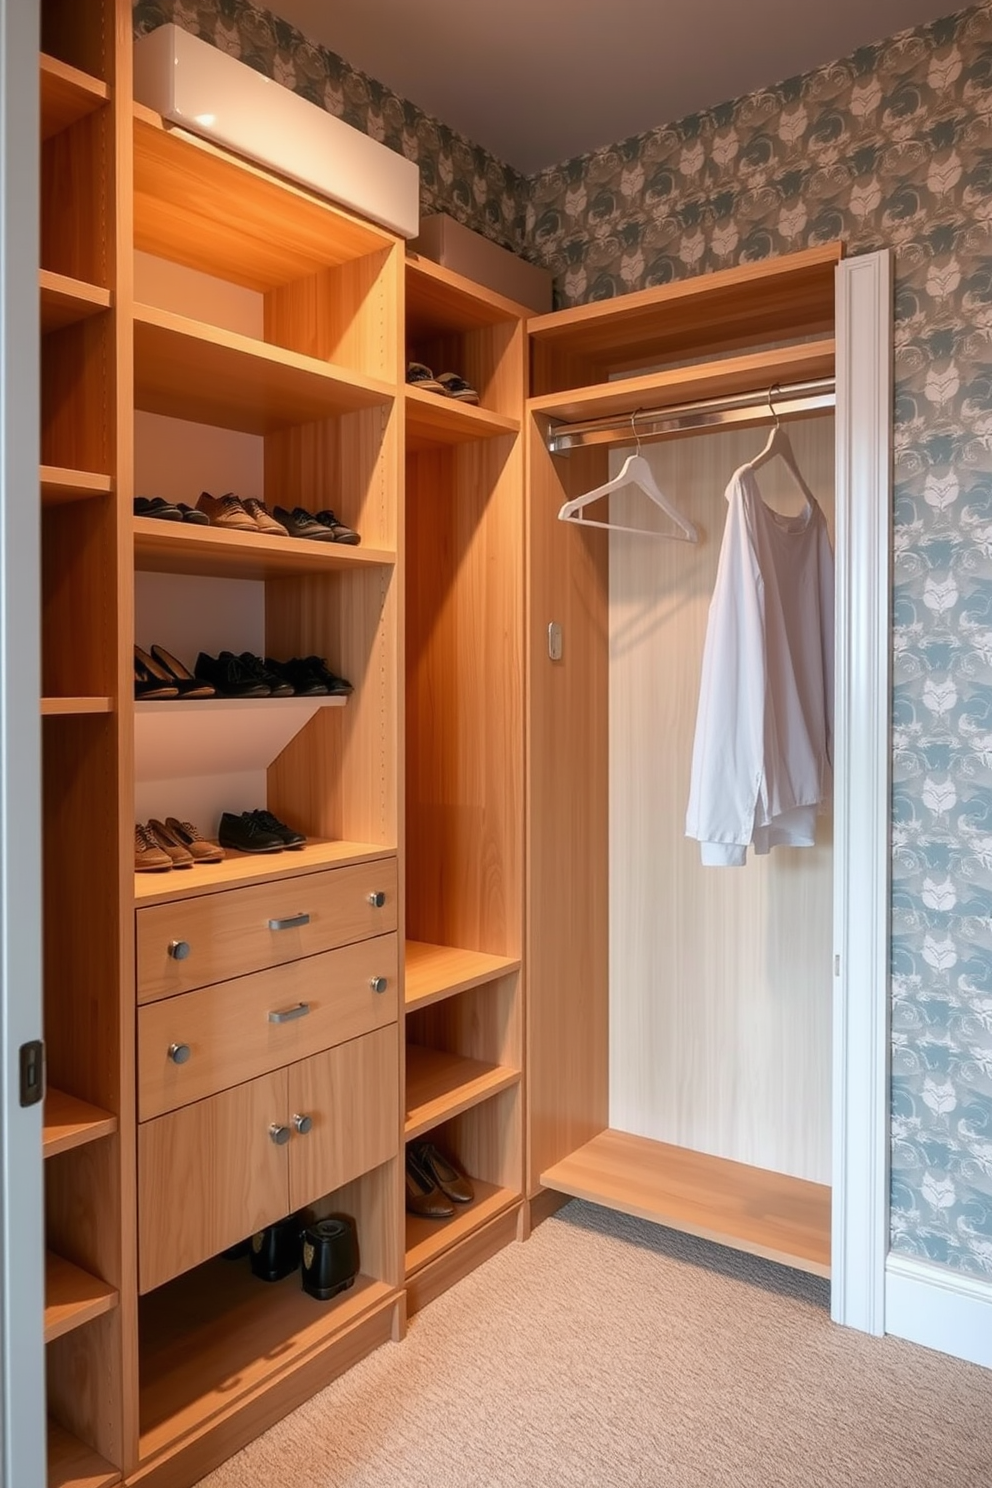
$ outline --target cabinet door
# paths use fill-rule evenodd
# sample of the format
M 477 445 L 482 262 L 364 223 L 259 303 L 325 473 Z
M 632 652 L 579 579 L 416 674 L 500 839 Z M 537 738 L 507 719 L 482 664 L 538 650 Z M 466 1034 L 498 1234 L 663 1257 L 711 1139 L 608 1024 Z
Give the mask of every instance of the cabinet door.
M 289 1147 L 290 1209 L 302 1208 L 395 1155 L 399 1144 L 398 1072 L 398 1038 L 395 1024 L 344 1044 L 296 1064 L 288 1070 L 291 1128 L 308 1118 L 311 1124 L 305 1133 L 295 1132 Z
M 287 1107 L 287 1072 L 283 1069 L 141 1125 L 138 1132 L 139 1290 L 144 1294 L 288 1213 L 286 1147 L 274 1142 L 269 1126 L 284 1126 Z

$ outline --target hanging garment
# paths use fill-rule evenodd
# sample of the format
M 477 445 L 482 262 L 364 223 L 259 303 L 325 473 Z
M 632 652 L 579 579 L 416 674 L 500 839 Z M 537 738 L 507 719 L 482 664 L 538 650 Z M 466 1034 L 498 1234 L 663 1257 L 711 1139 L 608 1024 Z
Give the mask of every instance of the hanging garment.
M 823 512 L 813 500 L 799 517 L 784 517 L 765 505 L 752 468 L 746 464 L 733 475 L 727 490 L 729 508 L 706 633 L 685 834 L 699 841 L 704 866 L 743 866 L 749 843 L 759 855 L 778 845 L 813 846 L 817 808 L 829 799 L 832 782 L 834 607 L 833 558 Z

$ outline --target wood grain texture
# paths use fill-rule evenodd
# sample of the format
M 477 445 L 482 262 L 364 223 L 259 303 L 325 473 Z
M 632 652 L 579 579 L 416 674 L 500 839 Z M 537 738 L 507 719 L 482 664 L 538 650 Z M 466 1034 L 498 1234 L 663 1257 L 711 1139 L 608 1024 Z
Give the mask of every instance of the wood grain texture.
M 46 1344 L 112 1310 L 118 1303 L 118 1293 L 114 1288 L 51 1251 L 45 1255 L 45 1311 L 44 1334 Z
M 42 346 L 41 365 L 41 459 L 43 464 L 103 476 L 112 476 L 116 462 L 114 444 L 113 387 L 114 338 L 111 314 L 101 314 L 70 324 L 45 336 Z
M 315 359 L 153 307 L 135 306 L 135 406 L 144 411 L 261 435 L 283 427 L 389 401 L 394 394 L 391 386 Z
M 229 852 L 222 862 L 212 865 L 210 875 L 196 873 L 134 874 L 135 903 L 139 906 L 169 903 L 249 885 L 281 881 L 288 876 L 299 877 L 314 873 L 319 874 L 330 868 L 354 866 L 361 863 L 375 863 L 385 865 L 377 875 L 377 889 L 387 892 L 396 872 L 395 866 L 390 866 L 391 854 L 378 846 L 345 840 L 325 842 L 310 839 L 302 849 L 294 850 L 290 859 L 286 854 L 257 855 Z
M 509 1189 L 502 1189 L 473 1177 L 475 1197 L 471 1204 L 457 1206 L 455 1214 L 447 1220 L 433 1220 L 407 1213 L 406 1219 L 406 1261 L 408 1277 L 412 1277 L 416 1272 L 454 1246 L 459 1244 L 511 1206 L 519 1203 L 519 1194 Z
M 84 714 L 110 714 L 113 710 L 113 699 L 108 697 L 49 697 L 40 699 L 40 712 L 42 717 L 74 716 Z
M 521 1074 L 519 1070 L 408 1043 L 406 1051 L 406 1107 L 405 1138 L 409 1141 L 494 1095 L 520 1082 Z
M 420 1268 L 407 1281 L 407 1305 L 411 1315 L 425 1306 L 515 1240 L 518 1208 L 512 1205 L 481 1228 L 472 1232 L 458 1245 L 454 1245 Z
M 295 877 L 287 873 L 282 879 L 137 910 L 137 999 L 140 1004 L 310 956 L 349 943 L 396 930 L 397 901 L 394 860 L 388 860 Z M 270 921 L 290 920 L 304 913 L 309 916 L 308 924 L 272 929 Z M 180 961 L 169 954 L 172 941 L 187 942 L 190 954 Z M 370 896 L 380 890 L 387 894 L 382 908 L 370 903 Z
M 265 339 L 274 344 L 375 377 L 393 381 L 397 378 L 399 354 L 398 331 L 402 256 L 398 245 L 270 290 L 265 298 Z
M 162 126 L 162 121 L 151 111 L 135 106 L 134 145 L 135 165 L 134 188 L 135 247 L 262 292 L 335 266 L 391 249 L 397 240 L 387 232 L 365 223 L 296 186 L 284 182 L 214 146 Z
M 391 1337 L 395 1307 L 400 1295 L 393 1288 L 359 1278 L 354 1288 L 326 1304 L 317 1304 L 301 1290 L 296 1276 L 266 1287 L 244 1270 L 230 1283 L 212 1267 L 185 1308 L 182 1294 L 169 1289 L 148 1300 L 146 1308 L 162 1297 L 164 1309 L 142 1313 L 142 1417 L 141 1464 L 127 1479 L 136 1488 L 187 1488 Z M 161 1343 L 159 1326 L 166 1307 L 182 1322 L 182 1339 L 175 1347 L 167 1329 Z
M 396 1021 L 397 1014 L 397 936 L 386 935 L 140 1007 L 138 1015 L 138 1118 L 144 1121 Z M 304 1016 L 280 1023 L 271 1021 L 270 1014 L 295 1009 L 304 1004 Z M 178 1065 L 168 1055 L 174 1044 L 189 1046 L 190 1058 Z M 378 976 L 389 982 L 385 992 L 376 992 L 370 984 Z
M 285 1124 L 288 1116 L 287 1073 L 283 1069 L 141 1125 L 138 1131 L 138 1222 L 139 1290 L 145 1294 L 289 1212 L 286 1151 L 269 1138 L 270 1124 Z
M 830 1275 L 830 1191 L 827 1187 L 608 1129 L 539 1176 L 548 1187 L 822 1276 Z
M 592 488 L 606 477 L 602 450 L 583 450 L 555 462 L 545 449 L 537 421 L 531 419 L 526 433 L 530 476 L 527 639 L 529 675 L 528 736 L 527 942 L 524 959 L 532 995 L 528 1000 L 528 1195 L 537 1191 L 539 1173 L 607 1125 L 608 973 L 608 575 L 606 545 L 556 520 L 562 500 Z M 547 637 L 551 621 L 562 626 L 563 654 L 560 662 L 549 661 Z
M 49 138 L 42 144 L 40 188 L 41 226 L 41 267 L 98 286 L 111 287 L 113 258 L 114 134 L 113 109 L 105 108 L 92 112 Z
M 40 481 L 42 505 L 56 505 L 79 500 L 87 500 L 95 496 L 109 494 L 113 489 L 113 479 L 108 475 L 70 469 L 44 464 L 40 468 Z
M 519 1068 L 522 1064 L 522 1013 L 518 991 L 518 975 L 510 973 L 414 1011 L 408 1011 L 406 1022 L 408 1039 L 413 1043 L 488 1062 Z
M 833 376 L 835 343 L 830 338 L 748 353 L 719 360 L 618 379 L 608 384 L 531 399 L 529 409 L 555 419 L 578 422 L 705 399 L 752 392 L 778 383 L 799 382 Z
M 47 270 L 41 269 L 39 273 L 41 328 L 43 335 L 99 313 L 111 307 L 111 291 L 105 288 Z
M 472 1177 L 508 1190 L 519 1198 L 522 1188 L 523 1154 L 523 1082 L 508 1087 L 490 1098 L 461 1112 L 432 1131 L 431 1139 L 455 1156 Z
M 832 853 L 829 813 L 820 819 L 815 849 L 778 849 L 737 871 L 701 867 L 698 845 L 684 836 L 703 648 L 727 508 L 724 493 L 730 474 L 765 443 L 762 433 L 728 431 L 690 440 L 661 442 L 644 450 L 659 483 L 702 530 L 698 546 L 600 535 L 610 546 L 610 739 L 611 813 L 610 1127 L 823 1183 L 829 1182 L 831 1141 Z M 790 424 L 790 435 L 799 464 L 831 524 L 833 512 L 833 419 Z M 801 511 L 804 500 L 781 461 L 773 461 L 756 476 L 766 499 L 783 512 Z M 612 497 L 612 519 L 626 524 L 653 519 L 633 487 Z
M 111 1134 L 117 1130 L 117 1118 L 93 1105 L 78 1099 L 50 1085 L 45 1093 L 43 1127 L 43 1154 L 46 1159 Z
M 123 1371 L 123 1298 L 118 1306 L 54 1340 L 46 1346 L 46 1372 L 49 1415 L 78 1443 L 87 1445 L 94 1454 L 93 1471 L 97 1474 L 102 1463 L 122 1465 L 125 1459 L 123 1430 L 125 1378 Z M 76 1460 L 68 1453 L 68 1461 Z
M 843 243 L 832 243 L 779 258 L 771 258 L 679 282 L 531 319 L 527 328 L 533 345 L 559 359 L 541 360 L 532 390 L 537 396 L 586 383 L 603 382 L 611 370 L 715 356 L 744 346 L 766 344 L 778 338 L 833 333 L 834 270 L 844 253 Z
M 105 104 L 110 96 L 106 83 L 56 58 L 42 54 L 40 61 L 40 92 L 41 138 L 44 141 L 61 132 Z
M 398 1146 L 398 1039 L 396 1026 L 390 1026 L 351 1040 L 290 1067 L 287 1121 L 300 1114 L 312 1118 L 312 1129 L 305 1134 L 295 1135 L 288 1147 L 290 1210 L 300 1209 L 395 1156 Z
M 272 502 L 290 506 L 300 504 L 314 512 L 330 506 L 339 518 L 361 534 L 361 547 L 343 550 L 358 555 L 368 548 L 395 552 L 397 541 L 399 457 L 400 398 L 394 403 L 305 424 L 297 424 L 272 433 L 265 439 L 265 486 Z
M 407 446 L 412 452 L 428 449 L 435 445 L 452 445 L 504 435 L 517 435 L 520 430 L 519 418 L 495 413 L 488 409 L 438 395 L 414 386 L 405 388 Z
M 111 1488 L 122 1480 L 120 1471 L 51 1418 L 49 1417 L 47 1435 L 47 1488 Z
M 290 539 L 169 522 L 151 518 L 134 518 L 134 563 L 137 571 L 187 574 L 211 577 L 258 579 L 289 575 L 324 574 L 370 565 L 394 564 L 395 552 L 299 539 Z
M 398 1287 L 402 1285 L 404 1273 L 403 1256 L 403 1210 L 398 1177 L 400 1159 L 393 1157 L 387 1162 L 332 1191 L 307 1206 L 307 1213 L 316 1219 L 343 1212 L 354 1218 L 358 1232 L 362 1274 Z M 394 1072 L 394 1087 L 399 1090 L 399 1072 L 397 1067 Z
M 84 5 L 78 0 L 46 0 L 41 9 L 41 45 L 43 54 L 53 57 L 97 79 L 113 80 L 116 57 L 114 24 L 115 0 L 91 0 Z
M 408 343 L 415 344 L 426 338 L 443 334 L 465 335 L 478 330 L 508 323 L 526 322 L 531 313 L 526 307 L 422 255 L 408 252 L 406 259 L 406 299 L 405 316 Z M 436 372 L 446 370 L 437 366 Z
M 454 947 L 433 945 L 409 940 L 405 948 L 405 1004 L 407 1013 L 496 979 L 520 968 L 519 958 L 500 957 Z

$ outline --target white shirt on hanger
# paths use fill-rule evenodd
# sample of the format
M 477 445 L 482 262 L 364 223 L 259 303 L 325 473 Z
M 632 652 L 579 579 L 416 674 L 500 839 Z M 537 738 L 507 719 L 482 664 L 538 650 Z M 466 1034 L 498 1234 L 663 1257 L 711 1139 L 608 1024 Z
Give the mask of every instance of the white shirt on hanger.
M 813 846 L 817 808 L 830 798 L 832 779 L 834 612 L 833 558 L 825 518 L 814 500 L 799 517 L 782 517 L 763 502 L 753 469 L 747 464 L 735 472 L 726 491 L 729 508 L 706 633 L 685 834 L 700 841 L 703 865 L 744 866 L 748 844 L 760 855 L 777 845 Z

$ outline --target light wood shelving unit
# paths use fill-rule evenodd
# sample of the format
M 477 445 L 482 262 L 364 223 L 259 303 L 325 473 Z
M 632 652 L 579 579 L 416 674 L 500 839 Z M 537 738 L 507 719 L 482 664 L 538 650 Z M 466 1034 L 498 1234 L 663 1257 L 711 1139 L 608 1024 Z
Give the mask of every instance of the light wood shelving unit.
M 411 257 L 406 267 L 406 349 L 408 359 L 462 374 L 480 394 L 478 407 L 410 386 L 405 392 L 407 741 L 406 756 L 406 1012 L 405 1139 L 433 1141 L 457 1160 L 473 1181 L 477 1198 L 446 1221 L 426 1220 L 407 1214 L 407 1306 L 416 1310 L 515 1235 L 522 1194 L 523 989 L 521 963 L 523 886 L 523 481 L 521 421 L 526 375 L 523 308 L 427 260 Z
M 43 1152 L 46 1159 L 114 1133 L 117 1127 L 116 1117 L 49 1085 L 45 1097 L 43 1132 Z
M 574 1195 L 816 1272 L 829 1272 L 829 1191 L 812 1184 L 609 1130 L 608 1086 L 608 635 L 608 542 L 604 534 L 556 521 L 562 502 L 602 484 L 608 477 L 608 447 L 590 444 L 560 458 L 549 455 L 545 437 L 553 421 L 575 422 L 833 375 L 834 270 L 842 248 L 831 245 L 529 320 L 532 390 L 525 418 L 530 501 L 528 748 L 527 973 L 539 993 L 528 1004 L 526 1077 L 530 1118 L 526 1191 L 535 1216 L 548 1213 L 556 1195 Z M 545 636 L 553 619 L 566 636 L 562 661 L 549 662 Z

